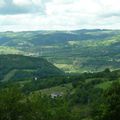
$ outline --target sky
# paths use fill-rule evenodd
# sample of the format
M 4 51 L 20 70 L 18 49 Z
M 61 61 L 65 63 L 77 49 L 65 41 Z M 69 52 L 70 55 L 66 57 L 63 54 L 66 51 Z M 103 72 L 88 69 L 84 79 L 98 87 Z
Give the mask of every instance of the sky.
M 120 0 L 0 0 L 0 31 L 23 31 L 44 30 L 67 30 L 86 29 L 120 29 Z

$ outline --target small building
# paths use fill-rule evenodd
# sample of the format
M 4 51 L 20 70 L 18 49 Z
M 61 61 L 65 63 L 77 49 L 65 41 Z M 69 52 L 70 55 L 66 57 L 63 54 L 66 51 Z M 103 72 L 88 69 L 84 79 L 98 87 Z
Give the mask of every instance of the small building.
M 39 78 L 35 77 L 34 80 L 37 81 L 38 79 Z
M 51 98 L 54 98 L 52 99 L 59 97 L 61 97 L 63 93 L 57 93 L 59 92 L 55 93 L 51 93 Z

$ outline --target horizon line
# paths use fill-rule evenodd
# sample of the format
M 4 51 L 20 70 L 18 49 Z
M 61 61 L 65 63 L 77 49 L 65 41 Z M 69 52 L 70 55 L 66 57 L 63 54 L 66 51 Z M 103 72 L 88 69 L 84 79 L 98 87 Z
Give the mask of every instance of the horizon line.
M 14 32 L 12 33 L 16 32 L 14 33 L 19 32 L 33 32 L 42 31 L 40 32 L 45 31 L 52 31 L 56 32 L 54 31 L 59 32 L 60 32 L 64 31 L 62 32 L 67 31 L 77 31 L 82 30 L 80 31 L 85 30 L 112 30 L 117 31 L 115 30 L 120 30 L 120 29 L 104 28 L 84 28 L 82 29 L 72 29 L 66 30 L 68 29 L 64 30 L 60 29 L 62 30 L 56 29 L 57 30 L 53 29 L 47 29 L 41 30 L 43 29 L 39 30 L 7 30 L 3 31 L 5 30 L 1 31 L 0 32 L 0 33 L 7 32 Z

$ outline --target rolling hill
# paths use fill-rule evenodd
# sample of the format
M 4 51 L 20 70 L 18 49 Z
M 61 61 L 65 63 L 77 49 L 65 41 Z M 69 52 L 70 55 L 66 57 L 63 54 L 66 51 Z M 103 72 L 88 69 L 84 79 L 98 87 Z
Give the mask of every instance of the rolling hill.
M 105 30 L 95 29 L 91 30 L 83 29 L 84 30 L 70 31 L 37 31 L 17 32 L 1 32 L 0 35 L 0 54 L 7 54 L 11 53 L 16 54 L 21 54 L 29 56 L 40 56 L 47 59 L 47 60 L 66 72 L 73 73 L 79 73 L 87 71 L 93 71 L 91 72 L 105 70 L 103 69 L 108 68 L 115 69 L 120 68 L 120 30 Z
M 0 80 L 3 82 L 11 80 L 21 81 L 30 80 L 36 79 L 37 80 L 41 78 L 43 78 L 62 75 L 65 73 L 50 63 L 46 60 L 42 58 L 24 56 L 20 55 L 0 55 Z

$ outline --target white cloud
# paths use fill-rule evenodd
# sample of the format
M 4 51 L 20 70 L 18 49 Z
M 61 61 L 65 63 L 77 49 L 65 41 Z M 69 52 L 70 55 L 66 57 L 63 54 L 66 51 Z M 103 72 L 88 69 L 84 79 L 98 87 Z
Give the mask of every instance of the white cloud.
M 0 7 L 4 6 L 5 4 L 4 0 L 0 0 Z
M 31 1 L 29 0 L 13 0 L 13 3 L 16 5 L 21 6 L 23 6 L 26 5 L 24 6 L 31 5 Z
M 12 8 L 15 7 L 13 6 L 10 8 L 12 12 L 3 14 L 2 11 L 0 13 L 2 13 L 0 16 L 0 25 L 2 30 L 31 30 L 60 29 L 74 29 L 93 28 L 107 28 L 118 29 L 120 21 L 119 22 L 120 16 L 120 4 L 119 0 L 7 0 L 12 2 L 15 6 L 17 9 L 17 6 L 20 6 L 20 11 L 15 11 L 16 9 Z M 6 0 L 0 0 L 0 6 L 4 6 Z M 27 9 L 25 9 L 26 7 L 27 5 Z

